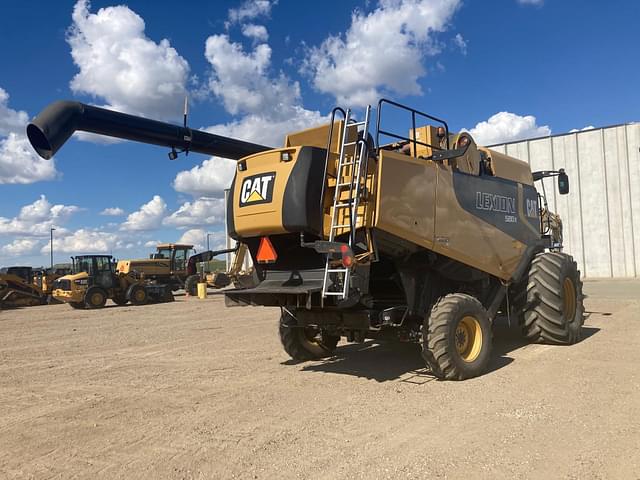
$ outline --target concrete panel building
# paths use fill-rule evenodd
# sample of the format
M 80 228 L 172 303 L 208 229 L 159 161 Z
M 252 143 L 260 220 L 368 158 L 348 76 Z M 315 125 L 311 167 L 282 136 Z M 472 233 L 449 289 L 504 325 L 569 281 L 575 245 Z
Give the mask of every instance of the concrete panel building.
M 570 194 L 560 196 L 554 178 L 544 180 L 550 209 L 560 214 L 564 224 L 564 243 L 566 251 L 571 253 L 578 263 L 584 277 L 638 277 L 640 273 L 640 123 L 633 123 L 496 145 L 490 148 L 528 162 L 533 170 L 556 170 L 564 167 L 570 178 Z

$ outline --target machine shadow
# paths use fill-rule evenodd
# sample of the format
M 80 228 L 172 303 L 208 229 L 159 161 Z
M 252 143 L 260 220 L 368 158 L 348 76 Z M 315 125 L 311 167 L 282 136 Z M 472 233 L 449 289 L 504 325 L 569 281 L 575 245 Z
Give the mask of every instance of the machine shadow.
M 357 376 L 381 382 L 394 381 L 423 384 L 436 379 L 430 372 L 422 358 L 419 345 L 402 343 L 377 343 L 373 341 L 367 341 L 361 344 L 348 344 L 338 347 L 334 355 L 326 359 L 303 367 L 303 371 L 330 373 Z M 504 321 L 497 319 L 494 325 L 493 354 L 486 373 L 493 372 L 510 364 L 514 359 L 507 354 L 528 344 L 517 329 L 508 326 Z M 284 362 L 289 365 L 294 362 Z
M 423 384 L 437 379 L 430 372 L 422 358 L 419 345 L 402 343 L 377 343 L 373 341 L 367 341 L 361 344 L 344 344 L 338 347 L 334 355 L 324 360 L 303 366 L 302 371 L 330 373 L 362 377 L 380 382 L 395 381 L 407 383 Z M 494 322 L 493 335 L 493 353 L 485 375 L 496 371 L 508 365 L 514 361 L 510 353 L 529 344 L 516 326 L 508 324 L 507 319 L 498 317 Z M 600 328 L 584 326 L 582 330 L 581 342 L 600 332 Z M 297 362 L 289 361 L 283 363 L 293 365 Z M 571 346 L 560 346 L 557 348 L 571 348 Z

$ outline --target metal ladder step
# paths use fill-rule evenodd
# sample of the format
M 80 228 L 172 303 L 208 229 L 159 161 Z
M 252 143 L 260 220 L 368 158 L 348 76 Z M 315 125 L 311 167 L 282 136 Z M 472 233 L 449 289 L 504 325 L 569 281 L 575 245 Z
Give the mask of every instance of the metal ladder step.
M 367 145 L 360 139 L 353 141 L 348 141 L 347 136 L 354 131 L 349 128 L 355 128 L 357 133 L 361 134 L 364 139 L 368 138 L 368 130 L 371 107 L 369 105 L 366 110 L 365 119 L 359 122 L 351 122 L 351 109 L 344 111 L 344 120 L 340 143 L 340 152 L 337 160 L 336 179 L 331 217 L 331 225 L 329 231 L 329 241 L 334 242 L 338 230 L 347 229 L 351 231 L 348 242 L 349 247 L 353 247 L 355 240 L 355 231 L 360 220 L 358 213 L 358 204 L 362 197 L 361 190 L 366 190 L 367 172 L 362 171 L 364 163 L 366 171 L 367 159 Z M 333 296 L 345 298 L 349 292 L 351 268 L 331 268 L 332 259 L 327 255 L 325 267 L 322 291 L 322 297 Z M 345 208 L 350 208 L 347 218 L 341 217 L 335 212 Z M 345 149 L 354 145 L 353 151 L 347 154 Z M 330 137 L 327 146 L 328 152 L 333 141 Z M 328 291 L 330 286 L 337 291 Z M 362 130 L 358 133 L 358 127 L 363 126 Z M 345 171 L 347 167 L 351 167 L 349 172 Z M 342 198 L 347 191 L 347 198 Z M 338 223 L 346 221 L 348 223 Z

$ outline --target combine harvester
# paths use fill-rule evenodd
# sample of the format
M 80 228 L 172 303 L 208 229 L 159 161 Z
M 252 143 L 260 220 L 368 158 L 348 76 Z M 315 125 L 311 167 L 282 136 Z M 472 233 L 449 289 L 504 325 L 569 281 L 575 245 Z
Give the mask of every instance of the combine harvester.
M 246 246 L 240 243 L 234 248 L 215 251 L 207 251 L 195 253 L 192 244 L 163 243 L 156 246 L 156 253 L 150 254 L 149 259 L 120 260 L 117 264 L 117 272 L 124 274 L 144 275 L 145 279 L 150 279 L 170 285 L 172 290 L 175 291 L 182 288 L 191 295 L 196 295 L 197 283 L 204 282 L 208 287 L 217 289 L 227 287 L 232 283 L 237 284 L 250 284 L 252 277 L 252 272 L 243 272 L 242 267 L 246 252 Z M 211 272 L 201 266 L 208 264 L 216 256 L 228 253 L 235 253 L 233 264 L 228 272 Z
M 46 160 L 77 130 L 169 147 L 171 160 L 181 152 L 197 152 L 238 160 L 229 198 L 227 215 L 229 235 L 247 246 L 259 277 L 257 286 L 223 291 L 228 305 L 280 306 L 280 337 L 287 354 L 300 361 L 330 356 L 342 336 L 359 343 L 366 339 L 391 340 L 420 343 L 426 363 L 438 378 L 459 380 L 480 375 L 487 369 L 492 347 L 492 322 L 500 312 L 519 322 L 528 340 L 569 345 L 579 340 L 584 317 L 582 285 L 574 258 L 561 252 L 559 221 L 552 225 L 541 217 L 545 203 L 534 186 L 534 177 L 527 163 L 479 146 L 468 133 L 453 134 L 444 120 L 385 99 L 378 103 L 375 129 L 371 129 L 371 107 L 367 108 L 361 121 L 354 121 L 351 111 L 335 108 L 327 125 L 287 135 L 282 148 L 270 148 L 187 128 L 142 118 L 72 102 L 56 102 L 45 109 L 26 129 L 31 145 Z M 394 110 L 390 118 L 406 115 L 409 133 L 383 128 L 388 110 Z M 557 176 L 560 194 L 568 193 L 568 179 L 564 171 L 536 172 L 535 179 Z

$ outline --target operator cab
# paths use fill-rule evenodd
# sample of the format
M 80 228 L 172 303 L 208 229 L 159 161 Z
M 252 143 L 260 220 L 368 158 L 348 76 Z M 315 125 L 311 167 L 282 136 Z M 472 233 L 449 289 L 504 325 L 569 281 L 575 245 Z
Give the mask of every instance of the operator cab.
M 8 268 L 6 272 L 7 274 L 14 275 L 23 279 L 27 283 L 31 283 L 33 278 L 33 271 L 32 267 L 26 266 L 14 266 Z
M 111 255 L 81 255 L 72 257 L 74 274 L 85 272 L 88 274 L 89 278 L 93 279 L 92 284 L 106 288 L 113 288 L 115 283 L 115 271 L 116 263 Z
M 193 245 L 187 244 L 181 244 L 168 243 L 157 245 L 157 253 L 149 255 L 151 259 L 168 259 L 172 262 L 170 268 L 172 273 L 186 272 L 187 270 L 188 260 L 195 252 Z

